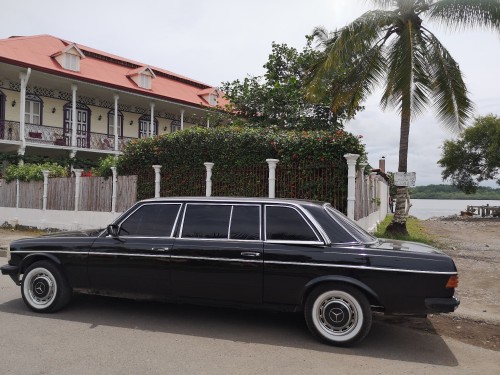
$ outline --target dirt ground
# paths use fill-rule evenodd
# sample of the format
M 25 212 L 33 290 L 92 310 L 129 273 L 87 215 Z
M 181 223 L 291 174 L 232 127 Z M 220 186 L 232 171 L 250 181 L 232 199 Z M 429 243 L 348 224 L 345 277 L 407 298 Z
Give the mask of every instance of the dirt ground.
M 454 314 L 431 315 L 426 319 L 417 318 L 376 316 L 375 319 L 390 324 L 396 324 L 431 333 L 452 338 L 470 344 L 496 351 L 500 351 L 500 219 L 466 219 L 452 217 L 444 219 L 430 219 L 422 222 L 426 232 L 433 237 L 439 243 L 439 247 L 453 258 L 458 269 L 460 282 L 457 291 L 462 303 Z M 40 234 L 28 231 L 16 231 L 8 229 L 0 229 L 0 256 L 2 256 L 9 242 L 17 238 L 28 237 Z

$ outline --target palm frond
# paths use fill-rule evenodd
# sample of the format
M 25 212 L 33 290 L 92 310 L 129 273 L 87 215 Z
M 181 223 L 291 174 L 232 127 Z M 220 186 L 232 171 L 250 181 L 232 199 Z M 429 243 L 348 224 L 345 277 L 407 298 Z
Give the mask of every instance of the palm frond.
M 388 107 L 397 108 L 400 114 L 404 106 L 408 106 L 413 118 L 424 111 L 428 103 L 431 89 L 431 82 L 428 76 L 427 48 L 425 42 L 422 37 L 421 30 L 408 22 L 396 38 L 389 44 L 387 59 L 390 63 L 388 67 L 388 73 L 384 92 L 381 101 L 381 105 L 384 110 Z
M 466 27 L 475 28 L 480 28 L 482 27 L 496 30 L 500 32 L 500 0 L 440 0 L 432 4 L 427 15 L 430 21 L 435 21 L 449 28 L 461 29 Z
M 429 74 L 433 83 L 432 87 L 433 105 L 437 112 L 439 120 L 446 126 L 452 130 L 457 131 L 463 130 L 467 122 L 473 115 L 474 106 L 468 95 L 468 91 L 458 64 L 446 49 L 433 34 L 427 31 L 425 37 L 429 50 L 429 55 L 428 59 L 430 66 Z

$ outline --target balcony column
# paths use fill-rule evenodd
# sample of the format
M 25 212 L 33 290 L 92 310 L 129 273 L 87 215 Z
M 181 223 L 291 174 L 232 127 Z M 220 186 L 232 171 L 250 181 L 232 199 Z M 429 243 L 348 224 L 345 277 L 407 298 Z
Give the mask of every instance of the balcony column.
M 20 106 L 19 104 L 20 112 L 20 139 L 22 143 L 21 149 L 23 150 L 23 154 L 26 147 L 25 126 L 25 117 L 26 91 L 27 85 L 31 72 L 31 68 L 28 68 L 26 73 L 22 71 L 19 75 L 20 81 Z
M 154 109 L 155 105 L 154 102 L 151 102 L 150 105 L 150 109 L 151 113 L 150 115 L 151 117 L 149 127 L 149 135 L 148 133 L 147 137 L 152 137 L 154 134 L 154 128 L 155 130 L 154 123 Z
M 181 131 L 184 130 L 184 114 L 185 110 L 183 108 L 181 111 L 180 124 L 181 128 L 180 129 Z
M 76 95 L 77 89 L 77 85 L 72 83 L 71 87 L 72 93 L 72 121 L 71 119 L 72 125 L 71 146 L 76 148 L 77 122 L 77 104 L 76 106 L 77 99 Z
M 118 101 L 119 97 L 116 93 L 114 96 L 114 150 L 117 151 L 118 151 L 118 105 Z

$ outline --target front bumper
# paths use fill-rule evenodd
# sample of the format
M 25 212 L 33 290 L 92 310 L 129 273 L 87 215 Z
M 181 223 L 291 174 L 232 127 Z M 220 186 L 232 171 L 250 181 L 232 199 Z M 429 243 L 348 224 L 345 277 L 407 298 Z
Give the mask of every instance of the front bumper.
M 429 313 L 430 312 L 443 313 L 452 312 L 456 310 L 460 303 L 460 300 L 455 296 L 449 298 L 429 298 L 425 299 L 425 305 Z
M 7 264 L 5 265 L 0 267 L 1 274 L 10 276 L 14 282 L 19 286 L 20 282 L 19 267 L 13 265 Z

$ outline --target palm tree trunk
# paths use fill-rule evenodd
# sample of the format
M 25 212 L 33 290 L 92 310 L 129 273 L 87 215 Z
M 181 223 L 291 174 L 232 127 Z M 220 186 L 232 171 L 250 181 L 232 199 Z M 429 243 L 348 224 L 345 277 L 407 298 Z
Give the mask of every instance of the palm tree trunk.
M 396 205 L 393 220 L 386 229 L 386 233 L 394 234 L 409 235 L 406 226 L 406 200 L 408 192 L 408 187 L 397 187 L 397 192 L 395 197 Z M 411 115 L 410 103 L 403 99 L 402 102 L 401 123 L 400 134 L 399 159 L 398 172 L 407 172 L 408 145 L 409 141 L 409 135 Z

